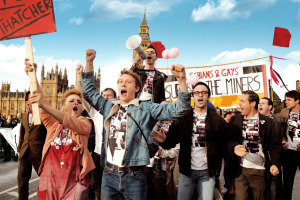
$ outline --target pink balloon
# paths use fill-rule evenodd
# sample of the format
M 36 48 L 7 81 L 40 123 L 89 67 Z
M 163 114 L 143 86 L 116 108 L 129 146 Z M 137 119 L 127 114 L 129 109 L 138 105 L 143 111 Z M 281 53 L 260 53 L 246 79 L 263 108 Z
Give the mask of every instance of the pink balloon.
M 187 84 L 195 85 L 199 80 L 199 77 L 197 75 L 193 74 L 192 74 L 188 76 L 187 77 Z
M 165 49 L 162 53 L 162 57 L 165 59 L 169 59 L 170 58 L 169 55 L 169 50 Z
M 170 48 L 169 55 L 170 58 L 174 58 L 178 57 L 178 56 L 180 52 L 178 48 L 172 48 L 171 50 Z

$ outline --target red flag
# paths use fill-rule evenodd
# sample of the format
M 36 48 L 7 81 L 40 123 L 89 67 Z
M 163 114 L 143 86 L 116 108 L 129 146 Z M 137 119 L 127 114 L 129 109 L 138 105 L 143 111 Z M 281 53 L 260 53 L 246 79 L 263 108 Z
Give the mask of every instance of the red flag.
M 290 39 L 291 39 L 291 35 L 288 29 L 277 27 L 275 27 L 273 42 L 273 45 L 276 46 L 285 47 L 289 47 Z
M 152 44 L 156 50 L 157 52 L 157 58 L 162 58 L 162 53 L 165 49 L 165 46 L 161 43 L 163 42 L 157 41 L 153 42 L 152 43 Z

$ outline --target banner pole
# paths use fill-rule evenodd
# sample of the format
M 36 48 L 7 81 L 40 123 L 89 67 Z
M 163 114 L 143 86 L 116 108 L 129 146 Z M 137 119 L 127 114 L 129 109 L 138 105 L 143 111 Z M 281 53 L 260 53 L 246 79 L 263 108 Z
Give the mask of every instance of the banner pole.
M 28 58 L 30 63 L 32 66 L 34 68 L 33 63 L 34 63 L 32 46 L 31 37 L 25 37 L 24 40 L 25 40 L 26 58 Z M 33 116 L 34 124 L 37 125 L 41 124 L 41 121 L 39 107 L 37 103 L 33 103 L 35 104 L 32 104 Z M 36 90 L 37 90 L 36 75 L 35 68 L 33 71 L 28 73 L 29 78 L 30 90 L 31 93 Z
M 274 100 L 273 95 L 273 82 L 272 84 L 273 80 L 271 74 L 270 75 L 270 80 L 271 94 L 270 93 L 271 98 L 270 98 L 273 103 L 273 98 Z M 271 53 L 270 56 L 272 56 L 273 47 L 275 46 L 272 45 Z M 270 61 L 271 63 L 271 60 Z

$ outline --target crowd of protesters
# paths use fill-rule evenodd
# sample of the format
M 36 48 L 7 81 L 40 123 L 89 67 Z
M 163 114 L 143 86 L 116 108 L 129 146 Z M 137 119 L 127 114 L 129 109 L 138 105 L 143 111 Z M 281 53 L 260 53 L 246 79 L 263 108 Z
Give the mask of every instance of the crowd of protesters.
M 179 86 L 177 102 L 165 99 L 164 84 L 167 76 L 154 68 L 157 57 L 156 49 L 151 45 L 146 50 L 147 58 L 142 66 L 138 55 L 129 70 L 123 68 L 117 82 L 117 92 L 110 88 L 106 88 L 99 94 L 94 83 L 94 71 L 93 62 L 96 57 L 96 51 L 92 49 L 86 50 L 86 66 L 78 65 L 76 69 L 76 89 L 65 91 L 62 110 L 56 110 L 49 105 L 37 80 L 37 90 L 26 93 L 26 102 L 30 110 L 17 118 L 1 116 L 1 126 L 13 128 L 15 124 L 20 123 L 20 139 L 18 147 L 18 181 L 19 199 L 28 199 L 28 186 L 33 166 L 40 179 L 37 195 L 39 199 L 143 199 L 154 200 L 219 199 L 216 195 L 220 184 L 220 177 L 224 176 L 226 192 L 223 196 L 224 199 L 245 200 L 249 199 L 260 200 L 291 200 L 296 171 L 300 166 L 300 93 L 294 90 L 285 93 L 285 108 L 278 114 L 273 114 L 273 102 L 267 97 L 260 98 L 254 91 L 242 91 L 237 111 L 223 113 L 222 109 L 213 105 L 209 100 L 211 95 L 210 87 L 204 82 L 195 83 L 190 92 L 186 84 L 185 66 L 179 64 L 171 65 L 171 71 Z M 33 103 L 39 104 L 41 114 L 42 124 L 34 125 L 31 107 Z M 25 73 L 31 72 L 34 67 L 25 58 Z M 5 155 L 4 162 L 11 160 L 7 153 L 6 145 L 2 137 L 2 143 Z M 191 107 L 191 97 L 195 103 Z M 224 169 L 221 174 L 222 165 Z

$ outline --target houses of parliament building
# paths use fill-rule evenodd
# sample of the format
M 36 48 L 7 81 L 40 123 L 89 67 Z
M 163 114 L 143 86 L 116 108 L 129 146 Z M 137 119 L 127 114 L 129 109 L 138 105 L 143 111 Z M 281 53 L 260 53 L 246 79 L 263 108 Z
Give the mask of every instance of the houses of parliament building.
M 67 71 L 65 67 L 63 75 L 61 68 L 58 72 L 58 65 L 55 66 L 55 70 L 52 70 L 45 75 L 45 69 L 43 64 L 41 71 L 41 77 L 40 84 L 43 91 L 46 99 L 49 99 L 49 103 L 53 108 L 60 109 L 62 105 L 62 100 L 64 92 L 69 89 L 74 88 L 74 84 L 70 86 L 72 87 L 68 87 L 68 80 Z M 14 116 L 18 113 L 22 113 L 28 110 L 27 105 L 25 101 L 25 95 L 27 91 L 19 92 L 21 91 L 11 92 L 10 89 L 10 83 L 2 83 L 0 94 L 0 113 L 7 116 L 10 114 Z M 100 89 L 100 67 L 94 78 L 96 87 L 98 92 Z

